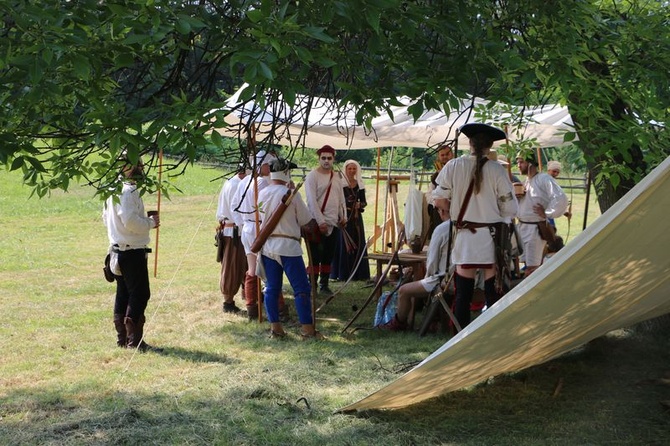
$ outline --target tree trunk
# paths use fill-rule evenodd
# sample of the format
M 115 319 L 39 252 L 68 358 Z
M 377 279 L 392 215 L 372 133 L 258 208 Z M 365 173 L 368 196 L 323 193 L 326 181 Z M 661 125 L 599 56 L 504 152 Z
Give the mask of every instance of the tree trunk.
M 599 116 L 594 116 L 594 103 L 598 103 L 599 98 L 589 96 L 588 92 L 598 91 L 597 88 L 574 89 L 568 96 L 569 102 L 569 110 L 579 137 L 578 143 L 584 154 L 593 183 L 602 214 L 628 192 L 637 182 L 634 173 L 646 173 L 646 164 L 644 160 L 642 151 L 638 144 L 633 143 L 623 146 L 628 139 L 622 136 L 617 142 L 617 131 L 622 132 L 621 127 L 614 127 L 611 122 L 623 123 L 628 113 L 628 109 L 623 99 L 619 96 L 613 97 L 608 108 L 602 107 L 598 110 L 608 110 Z M 608 66 L 603 63 L 585 62 L 584 65 L 594 78 L 594 82 L 605 82 L 613 83 Z M 598 177 L 605 166 L 625 166 L 625 170 L 631 173 L 625 177 L 620 176 L 620 180 L 615 188 L 608 176 Z

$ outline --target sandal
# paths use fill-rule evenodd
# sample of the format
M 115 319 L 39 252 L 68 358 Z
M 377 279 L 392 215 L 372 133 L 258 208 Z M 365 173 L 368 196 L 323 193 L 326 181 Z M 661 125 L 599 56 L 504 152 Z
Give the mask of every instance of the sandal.
M 303 333 L 300 334 L 302 340 L 309 340 L 313 339 L 318 340 L 324 340 L 325 336 L 321 333 L 315 329 L 314 333 L 309 334 Z

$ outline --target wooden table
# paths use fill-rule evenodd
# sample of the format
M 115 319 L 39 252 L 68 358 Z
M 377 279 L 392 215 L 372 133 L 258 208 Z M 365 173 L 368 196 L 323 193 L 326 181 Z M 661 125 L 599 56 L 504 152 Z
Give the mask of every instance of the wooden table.
M 412 253 L 398 253 L 397 258 L 393 259 L 392 264 L 402 267 L 407 266 L 413 266 L 417 264 L 420 264 L 425 272 L 425 265 L 427 257 L 427 252 L 421 252 L 416 254 Z M 392 253 L 375 252 L 377 253 L 368 253 L 368 258 L 376 261 L 377 265 L 376 280 L 377 282 L 380 278 L 385 266 L 391 261 Z M 378 295 L 381 295 L 381 287 L 379 287 Z

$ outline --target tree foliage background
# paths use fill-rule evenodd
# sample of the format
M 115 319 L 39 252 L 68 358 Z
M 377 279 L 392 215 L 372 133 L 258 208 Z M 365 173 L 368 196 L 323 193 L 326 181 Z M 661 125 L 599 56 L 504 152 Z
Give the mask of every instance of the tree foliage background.
M 103 196 L 118 186 L 116 176 L 122 149 L 133 161 L 143 153 L 150 172 L 143 188 L 170 187 L 156 184 L 159 147 L 165 148 L 178 157 L 163 168 L 170 174 L 178 174 L 194 160 L 200 147 L 217 146 L 227 162 L 243 161 L 252 146 L 243 133 L 234 145 L 209 130 L 223 126 L 222 102 L 244 82 L 251 84 L 242 98 L 270 107 L 281 99 L 293 104 L 297 95 L 329 97 L 339 107 L 355 107 L 360 123 L 368 123 L 375 114 L 386 113 L 401 95 L 417 100 L 411 111 L 418 117 L 425 109 L 451 110 L 457 99 L 472 95 L 516 105 L 559 102 L 569 107 L 587 164 L 595 179 L 602 211 L 606 209 L 668 155 L 667 117 L 670 106 L 670 65 L 669 6 L 667 1 L 531 0 L 419 0 L 350 0 L 346 1 L 286 0 L 175 1 L 149 0 L 99 2 L 95 0 L 30 2 L 10 0 L 0 3 L 0 84 L 0 161 L 11 169 L 22 169 L 25 181 L 41 197 L 54 188 L 67 189 L 73 178 L 91 185 Z M 286 154 L 290 156 L 301 147 L 289 147 Z M 259 144 L 272 144 L 271 135 Z

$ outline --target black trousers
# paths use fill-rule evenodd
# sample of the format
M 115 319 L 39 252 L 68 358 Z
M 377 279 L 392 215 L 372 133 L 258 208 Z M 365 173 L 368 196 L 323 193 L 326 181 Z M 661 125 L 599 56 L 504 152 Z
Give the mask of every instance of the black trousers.
M 134 249 L 136 250 L 120 251 L 118 254 L 119 266 L 123 276 L 116 276 L 116 282 L 117 286 L 114 308 L 114 314 L 123 314 L 135 321 L 139 321 L 144 314 L 146 308 L 150 297 L 150 293 L 149 276 L 147 262 L 147 255 L 145 249 Z
M 313 269 L 307 272 L 310 274 L 323 275 L 325 274 L 330 275 L 331 266 L 334 256 L 339 235 L 339 228 L 335 227 L 329 236 L 321 236 L 321 240 L 317 243 L 310 243 L 309 245 L 312 258 Z

